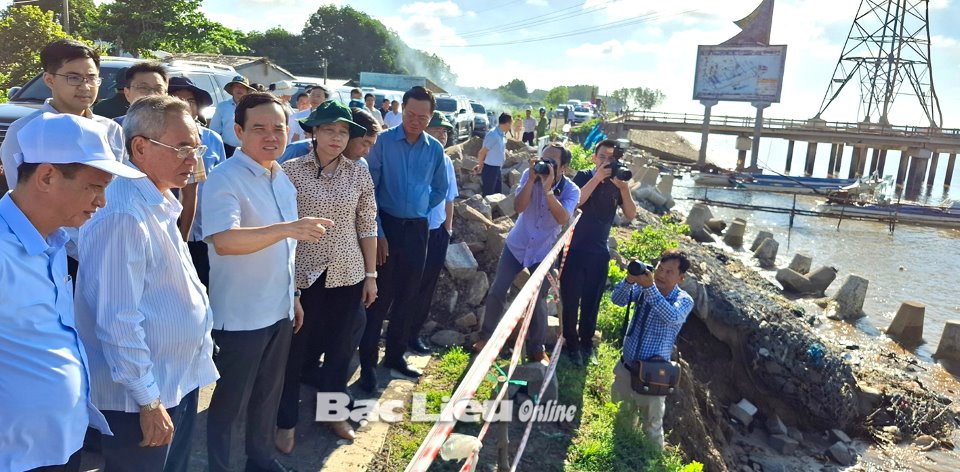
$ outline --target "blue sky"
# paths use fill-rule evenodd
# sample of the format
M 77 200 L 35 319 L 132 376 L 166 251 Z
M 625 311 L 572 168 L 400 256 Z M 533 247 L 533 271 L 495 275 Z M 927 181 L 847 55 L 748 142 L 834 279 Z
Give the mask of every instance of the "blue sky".
M 522 78 L 531 89 L 567 84 L 589 83 L 599 85 L 603 94 L 620 87 L 644 86 L 662 89 L 668 98 L 659 109 L 680 112 L 702 113 L 702 107 L 691 98 L 697 44 L 719 44 L 740 31 L 733 23 L 754 10 L 760 0 L 672 0 L 664 3 L 645 0 L 437 0 L 406 1 L 366 0 L 352 2 L 323 0 L 204 0 L 202 8 L 211 18 L 243 31 L 264 30 L 277 25 L 298 33 L 311 13 L 324 4 L 348 4 L 382 21 L 413 47 L 436 53 L 452 66 L 462 85 L 496 87 L 514 78 Z M 818 110 L 860 0 L 778 0 L 775 7 L 771 43 L 788 45 L 782 100 L 765 111 L 768 117 L 811 118 Z M 930 0 L 930 12 L 935 78 L 946 127 L 960 127 L 960 112 L 953 107 L 960 99 L 957 76 L 960 71 L 960 34 L 953 25 L 960 24 L 960 5 L 950 0 Z M 850 87 L 823 118 L 856 122 L 859 92 Z M 894 124 L 921 125 L 925 124 L 913 97 L 903 96 L 893 114 Z M 723 102 L 714 108 L 713 114 L 752 116 L 754 110 L 747 104 Z M 605 29 L 601 25 L 632 18 L 638 19 L 623 27 Z M 537 24 L 559 12 L 571 15 L 559 21 Z M 542 41 L 531 40 L 568 33 L 584 33 Z M 515 43 L 488 47 L 476 45 L 506 42 Z

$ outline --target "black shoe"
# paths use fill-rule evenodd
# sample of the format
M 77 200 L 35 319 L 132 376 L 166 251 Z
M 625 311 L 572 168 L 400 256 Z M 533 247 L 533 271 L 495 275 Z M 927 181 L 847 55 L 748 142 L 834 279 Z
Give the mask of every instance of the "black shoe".
M 284 465 L 276 459 L 273 459 L 265 468 L 257 465 L 248 459 L 245 468 L 245 472 L 296 472 L 296 469 Z
M 571 348 L 565 351 L 568 358 L 571 363 L 578 367 L 582 367 L 584 366 L 580 351 L 574 348 Z
M 384 361 L 383 365 L 391 369 L 391 373 L 396 377 L 406 378 L 412 380 L 417 380 L 422 374 L 421 370 L 411 367 L 405 360 L 401 359 L 397 361 L 389 361 L 391 362 Z
M 582 348 L 581 355 L 583 359 L 584 363 L 591 365 L 596 365 L 600 364 L 595 351 L 592 347 L 590 348 Z
M 408 343 L 408 347 L 410 351 L 420 355 L 430 354 L 431 350 L 421 337 L 417 336 Z
M 374 393 L 377 389 L 378 381 L 375 368 L 362 368 L 359 379 L 357 383 L 362 390 L 367 393 Z

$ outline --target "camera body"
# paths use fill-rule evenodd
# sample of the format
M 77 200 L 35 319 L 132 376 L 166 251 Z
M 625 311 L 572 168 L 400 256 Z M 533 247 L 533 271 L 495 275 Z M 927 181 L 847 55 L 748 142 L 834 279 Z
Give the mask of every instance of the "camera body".
M 631 170 L 625 165 L 618 160 L 615 160 L 604 166 L 611 169 L 611 177 L 614 177 L 621 181 L 629 181 L 633 175 Z
M 535 174 L 539 175 L 546 176 L 550 174 L 550 168 L 555 166 L 554 162 L 548 159 L 540 158 L 534 165 L 533 170 Z M 556 169 L 553 170 L 556 171 Z
M 647 264 L 638 260 L 631 260 L 627 266 L 627 270 L 630 275 L 635 276 L 639 276 L 654 270 L 655 268 L 654 266 Z

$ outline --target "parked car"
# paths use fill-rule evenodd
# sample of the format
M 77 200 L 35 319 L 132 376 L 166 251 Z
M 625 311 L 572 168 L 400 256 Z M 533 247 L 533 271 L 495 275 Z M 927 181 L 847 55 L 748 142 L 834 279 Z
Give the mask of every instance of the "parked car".
M 232 67 L 216 64 L 191 61 L 172 61 L 164 63 L 170 76 L 182 76 L 190 78 L 196 85 L 211 94 L 215 104 L 200 111 L 201 116 L 208 121 L 212 118 L 217 103 L 232 98 L 223 88 L 237 73 Z M 2 142 L 8 128 L 14 121 L 39 109 L 51 95 L 50 89 L 43 83 L 42 74 L 39 74 L 23 86 L 9 93 L 9 102 L 0 105 L 0 142 Z M 117 71 L 143 61 L 138 59 L 105 56 L 101 58 L 100 73 L 102 80 L 98 94 L 98 101 L 113 97 L 116 93 L 115 75 Z
M 593 112 L 588 108 L 582 106 L 574 107 L 570 122 L 574 125 L 578 125 L 588 121 L 593 118 Z
M 437 104 L 436 109 L 442 112 L 450 123 L 454 126 L 454 132 L 448 138 L 447 146 L 455 144 L 462 140 L 469 139 L 473 132 L 474 126 L 474 114 L 469 101 L 464 97 L 444 96 L 440 96 L 435 98 Z
M 474 128 L 472 134 L 483 138 L 492 125 L 488 118 L 486 108 L 481 104 L 470 100 L 470 105 L 474 114 Z

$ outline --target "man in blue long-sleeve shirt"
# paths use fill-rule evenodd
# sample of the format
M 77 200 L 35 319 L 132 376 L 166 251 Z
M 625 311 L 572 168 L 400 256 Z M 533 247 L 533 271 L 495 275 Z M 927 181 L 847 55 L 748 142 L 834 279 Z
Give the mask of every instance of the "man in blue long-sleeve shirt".
M 655 445 L 662 448 L 664 444 L 662 427 L 666 396 L 640 395 L 631 388 L 631 374 L 624 364 L 635 361 L 657 359 L 669 360 L 679 331 L 695 305 L 693 299 L 677 285 L 683 280 L 690 263 L 684 253 L 677 250 L 667 250 L 662 254 L 655 271 L 635 276 L 630 274 L 616 286 L 610 299 L 617 306 L 625 306 L 631 301 L 636 303 L 634 313 L 623 341 L 623 356 L 614 369 L 615 379 L 611 391 L 613 402 L 621 402 L 620 419 L 626 422 L 626 427 L 636 429 L 641 421 L 643 430 Z
M 360 386 L 371 393 L 378 386 L 375 371 L 378 354 L 378 343 L 382 322 L 389 310 L 391 319 L 386 338 L 386 349 L 383 365 L 401 376 L 416 379 L 421 373 L 407 364 L 403 356 L 410 338 L 411 312 L 421 279 L 426 254 L 429 210 L 444 201 L 449 184 L 444 164 L 444 153 L 441 143 L 425 132 L 436 106 L 433 94 L 424 88 L 417 85 L 403 95 L 403 123 L 382 133 L 367 157 L 370 173 L 374 183 L 379 214 L 377 262 L 379 275 L 378 284 L 378 299 L 367 311 L 368 321 L 359 347 L 361 370 Z M 378 277 L 376 272 L 366 276 Z

